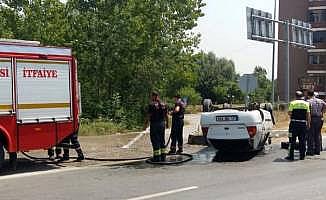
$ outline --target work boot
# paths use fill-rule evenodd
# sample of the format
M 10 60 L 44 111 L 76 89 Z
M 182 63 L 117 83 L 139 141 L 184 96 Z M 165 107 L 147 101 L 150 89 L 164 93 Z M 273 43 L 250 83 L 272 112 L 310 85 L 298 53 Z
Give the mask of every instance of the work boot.
M 309 151 L 309 152 L 306 153 L 307 156 L 314 156 L 314 153 L 313 153 Z
M 288 156 L 284 158 L 287 160 L 292 161 L 294 160 L 294 157 Z
M 67 155 L 63 154 L 63 155 L 60 159 L 60 161 L 65 161 L 69 160 L 69 155 Z
M 172 155 L 176 154 L 176 148 L 175 147 L 171 147 L 169 153 L 168 151 L 168 155 Z
M 61 154 L 62 152 L 61 148 L 56 148 L 55 151 L 55 155 L 56 153 L 55 159 L 61 160 L 60 159 L 62 158 Z
M 153 156 L 151 159 L 152 162 L 160 162 L 160 156 Z
M 304 160 L 305 158 L 305 154 L 301 154 L 300 156 L 300 160 Z
M 69 149 L 64 149 L 64 152 L 62 158 L 61 157 L 60 161 L 65 161 L 69 160 Z
M 48 157 L 49 155 L 48 159 L 52 161 L 55 159 L 54 156 L 54 150 L 51 148 L 49 148 L 48 151 Z
M 181 147 L 179 147 L 178 152 L 177 150 L 176 154 L 182 154 L 183 152 L 183 148 Z
M 78 155 L 77 159 L 75 160 L 77 161 L 81 161 L 85 159 L 85 158 L 81 149 L 76 149 L 76 151 Z
M 165 162 L 166 160 L 166 154 L 164 153 L 165 154 L 161 154 L 160 159 L 161 162 Z
M 54 155 L 49 155 L 49 160 L 54 161 L 55 159 Z

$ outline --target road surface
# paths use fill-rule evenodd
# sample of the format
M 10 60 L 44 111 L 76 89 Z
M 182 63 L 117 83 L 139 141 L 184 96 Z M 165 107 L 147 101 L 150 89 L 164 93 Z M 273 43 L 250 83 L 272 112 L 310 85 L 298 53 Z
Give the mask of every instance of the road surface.
M 215 155 L 214 149 L 206 148 L 194 155 L 194 160 L 186 164 L 175 166 L 153 166 L 142 161 L 126 165 L 112 166 L 93 166 L 60 168 L 60 169 L 2 176 L 0 178 L 0 200 L 8 200 L 20 199 L 28 200 L 40 199 L 45 200 L 51 199 L 70 200 L 77 199 L 82 200 L 97 199 L 131 200 L 154 199 L 166 200 L 177 199 L 215 199 L 240 200 L 264 199 L 268 200 L 283 199 L 310 199 L 326 199 L 326 152 L 318 157 L 309 158 L 303 161 L 288 162 L 282 158 L 286 156 L 286 151 L 279 149 L 279 145 L 275 144 L 262 153 L 241 156 L 233 155 L 222 155 L 223 162 L 211 162 Z

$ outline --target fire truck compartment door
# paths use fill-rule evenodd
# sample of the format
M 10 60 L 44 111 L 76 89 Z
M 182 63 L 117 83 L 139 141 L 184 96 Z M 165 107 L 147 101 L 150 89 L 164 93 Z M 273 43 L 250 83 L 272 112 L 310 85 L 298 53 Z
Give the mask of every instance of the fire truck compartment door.
M 12 68 L 11 59 L 7 58 L 0 58 L 0 115 L 3 114 L 10 114 L 13 110 L 13 105 L 12 78 Z
M 71 86 L 70 61 L 33 60 L 29 59 L 20 59 L 16 61 L 17 91 L 17 118 L 18 122 L 25 123 L 45 122 L 54 121 L 63 121 L 68 120 L 72 117 L 71 110 Z

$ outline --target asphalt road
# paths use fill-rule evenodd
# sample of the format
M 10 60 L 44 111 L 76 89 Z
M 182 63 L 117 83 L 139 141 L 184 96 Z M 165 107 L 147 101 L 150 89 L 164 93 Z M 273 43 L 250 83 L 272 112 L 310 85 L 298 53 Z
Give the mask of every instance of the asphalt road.
M 326 199 L 326 151 L 319 157 L 308 158 L 303 161 L 288 162 L 282 158 L 286 156 L 286 151 L 282 150 L 276 144 L 257 155 L 253 154 L 247 155 L 222 155 L 222 162 L 212 162 L 216 151 L 206 148 L 194 155 L 194 160 L 186 164 L 175 166 L 155 166 L 142 162 L 138 162 L 126 165 L 112 166 L 94 166 L 61 168 L 53 170 L 1 176 L 0 181 L 0 200 L 21 200 L 50 199 L 71 200 L 75 199 L 84 200 L 94 199 L 98 200 L 107 199 L 125 199 L 131 200 L 154 199 L 225 199 L 229 200 L 262 199 L 268 200 L 283 199 L 289 200 L 294 199 Z

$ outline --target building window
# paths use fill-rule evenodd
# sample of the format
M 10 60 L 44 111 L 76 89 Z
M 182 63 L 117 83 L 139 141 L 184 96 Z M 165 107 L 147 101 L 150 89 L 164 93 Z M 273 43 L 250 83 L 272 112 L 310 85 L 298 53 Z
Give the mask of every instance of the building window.
M 314 11 L 310 11 L 309 14 L 309 21 L 313 23 L 324 22 L 326 22 L 326 10 L 312 10 Z
M 321 43 L 326 42 L 326 31 L 316 31 L 318 32 L 314 32 L 313 35 L 313 43 Z
M 326 55 L 321 55 L 317 54 L 315 55 L 309 55 L 309 64 L 313 64 L 311 65 L 317 64 L 315 65 L 320 64 L 326 64 Z

